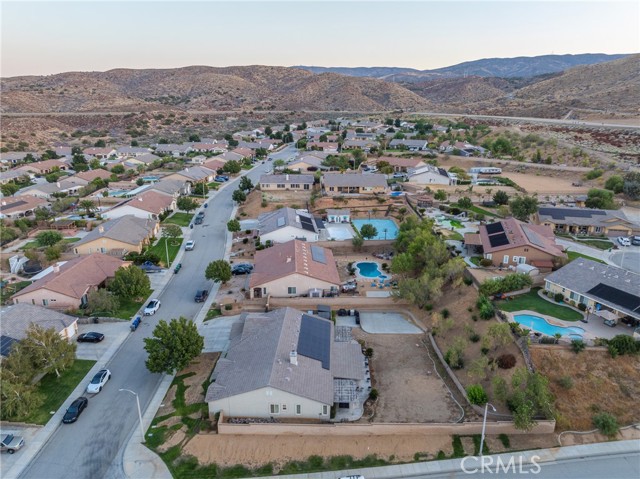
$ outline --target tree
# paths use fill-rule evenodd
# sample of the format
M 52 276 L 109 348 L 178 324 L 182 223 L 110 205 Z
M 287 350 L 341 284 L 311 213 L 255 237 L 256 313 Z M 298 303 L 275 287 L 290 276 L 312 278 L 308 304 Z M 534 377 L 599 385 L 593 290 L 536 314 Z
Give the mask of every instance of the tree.
M 611 191 L 593 188 L 588 191 L 587 200 L 585 201 L 585 205 L 587 208 L 604 209 L 613 209 L 618 208 L 613 198 L 613 192 Z
M 79 208 L 84 210 L 86 214 L 86 215 L 90 215 L 92 212 L 96 210 L 96 205 L 94 201 L 90 200 L 83 200 L 79 202 L 78 206 Z
M 87 298 L 87 306 L 86 311 L 91 314 L 100 313 L 107 313 L 111 314 L 118 310 L 120 303 L 117 297 L 104 288 L 90 291 Z
M 114 279 L 110 282 L 109 289 L 120 298 L 134 299 L 138 301 L 148 296 L 151 292 L 150 282 L 149 278 L 141 269 L 133 265 L 126 267 L 120 267 L 115 273 Z
M 179 225 L 171 224 L 167 224 L 162 226 L 162 236 L 171 240 L 170 244 L 175 245 L 180 244 L 174 240 L 182 236 L 182 231 Z
M 199 135 L 197 134 L 191 134 L 189 137 L 188 141 L 191 142 L 200 142 L 201 140 Z
M 492 338 L 494 349 L 496 349 L 500 346 L 507 345 L 513 341 L 510 325 L 506 323 L 496 323 L 491 325 L 490 325 L 487 331 L 487 335 Z
M 361 236 L 365 239 L 370 239 L 375 237 L 379 234 L 378 233 L 377 229 L 371 224 L 365 224 L 361 226 L 360 232 Z
M 56 231 L 44 231 L 40 233 L 36 237 L 38 244 L 42 247 L 53 246 L 63 240 L 63 235 Z
M 630 172 L 625 175 L 624 179 L 623 190 L 624 194 L 633 200 L 640 198 L 640 172 Z
M 467 374 L 476 380 L 482 380 L 486 379 L 487 375 L 487 371 L 490 366 L 488 356 L 482 355 L 481 357 L 473 361 L 469 366 Z
M 362 237 L 358 236 L 354 236 L 352 239 L 352 244 L 354 248 L 356 251 L 360 251 L 361 250 L 364 243 L 364 241 Z
M 62 251 L 60 245 L 53 245 L 55 246 L 50 246 L 46 248 L 45 248 L 44 252 L 46 260 L 50 262 L 56 261 L 56 260 L 60 259 Z
M 125 170 L 125 169 L 124 165 L 120 164 L 116 164 L 111 168 L 111 172 L 117 175 L 122 174 L 124 174 Z
M 177 208 L 188 213 L 193 210 L 194 210 L 198 207 L 198 203 L 193 199 L 185 196 L 182 196 L 177 199 Z
M 177 319 L 171 319 L 169 323 L 161 319 L 153 332 L 153 337 L 144 339 L 145 344 L 144 348 L 148 354 L 148 358 L 145 363 L 150 372 L 172 374 L 183 369 L 196 357 L 200 354 L 204 346 L 204 338 L 199 334 L 195 323 L 182 316 Z
M 37 392 L 37 387 L 32 381 L 34 374 L 34 366 L 30 358 L 23 347 L 20 343 L 15 343 L 11 348 L 10 355 L 3 360 L 3 366 L 0 370 L 0 416 L 4 419 L 19 419 L 25 417 L 32 411 L 40 406 L 44 401 L 44 396 Z
M 270 126 L 266 126 L 264 132 L 266 136 L 268 136 L 272 135 L 273 131 L 273 130 Z
M 474 384 L 469 386 L 468 386 L 466 390 L 468 399 L 471 404 L 480 405 L 484 406 L 487 402 L 488 398 L 487 394 L 481 384 Z
M 60 378 L 60 373 L 72 365 L 75 359 L 76 344 L 69 342 L 61 336 L 54 328 L 46 329 L 36 324 L 32 323 L 27 330 L 25 339 L 22 340 L 21 345 L 24 349 L 26 354 L 30 357 L 33 364 L 36 369 L 47 373 L 51 372 L 55 372 L 56 376 Z
M 246 201 L 246 196 L 245 192 L 239 189 L 236 189 L 232 194 L 232 200 L 239 204 L 242 203 Z
M 207 184 L 199 182 L 193 187 L 192 192 L 194 195 L 203 196 L 209 193 L 209 188 Z
M 536 212 L 538 208 L 538 202 L 536 198 L 532 196 L 524 196 L 522 197 L 517 197 L 511 200 L 510 205 L 510 209 L 513 216 L 519 220 L 523 221 L 527 221 L 530 215 Z
M 142 178 L 138 178 L 136 181 L 137 186 L 141 186 L 144 185 L 144 179 Z
M 106 144 L 104 140 L 102 139 L 100 139 L 95 142 L 94 146 L 97 147 L 103 148 L 106 147 Z
M 493 196 L 493 200 L 496 205 L 504 205 L 508 204 L 509 200 L 509 196 L 506 192 L 502 190 L 498 190 Z
M 3 223 L 0 228 L 0 244 L 4 245 L 5 244 L 10 242 L 18 238 L 19 234 L 15 229 L 5 226 Z
M 605 189 L 612 191 L 616 194 L 622 193 L 624 188 L 624 180 L 622 176 L 618 175 L 613 175 L 606 180 L 605 185 Z
M 240 179 L 239 188 L 240 190 L 245 191 L 251 191 L 254 187 L 254 185 L 252 181 L 249 177 L 245 176 L 244 176 Z
M 285 166 L 286 162 L 284 160 L 280 159 L 277 159 L 273 161 L 273 164 L 274 168 L 279 168 Z
M 471 199 L 468 197 L 463 197 L 459 199 L 457 203 L 459 208 L 464 209 L 468 209 L 472 207 L 473 205 Z
M 2 192 L 3 196 L 13 196 L 20 188 L 21 187 L 12 182 L 7 183 L 0 186 L 0 191 Z
M 241 228 L 240 222 L 236 219 L 232 219 L 227 222 L 227 229 L 228 231 L 234 233 L 234 232 L 238 232 L 242 229 Z
M 434 199 L 438 201 L 445 201 L 447 198 L 447 193 L 443 190 L 437 190 L 434 195 Z
M 223 167 L 223 171 L 230 174 L 236 174 L 240 172 L 241 170 L 241 165 L 238 161 L 234 160 L 230 160 L 225 163 Z
M 205 271 L 205 275 L 206 279 L 210 280 L 224 284 L 231 279 L 232 274 L 230 265 L 227 261 L 223 260 L 216 260 L 209 263 Z
M 73 155 L 72 160 L 72 168 L 77 172 L 88 171 L 89 167 L 88 163 L 83 154 L 79 154 L 77 155 Z

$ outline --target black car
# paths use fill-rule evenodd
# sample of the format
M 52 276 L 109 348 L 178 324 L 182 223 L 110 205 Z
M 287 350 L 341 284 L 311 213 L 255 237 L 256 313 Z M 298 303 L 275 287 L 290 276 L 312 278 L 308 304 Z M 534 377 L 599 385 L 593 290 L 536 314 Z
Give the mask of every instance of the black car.
M 88 399 L 83 396 L 78 398 L 70 405 L 65 414 L 62 420 L 63 423 L 72 423 L 76 421 L 82 412 L 88 405 Z
M 198 225 L 203 223 L 203 217 L 199 216 L 197 216 L 195 220 L 195 224 Z
M 89 342 L 96 343 L 101 341 L 105 338 L 104 334 L 96 332 L 90 332 L 81 334 L 77 337 L 77 341 L 80 342 Z
M 237 264 L 232 267 L 232 274 L 234 275 L 249 274 L 251 273 L 253 269 L 253 265 L 247 264 Z
M 195 302 L 204 302 L 208 296 L 208 291 L 206 290 L 198 290 L 195 296 Z

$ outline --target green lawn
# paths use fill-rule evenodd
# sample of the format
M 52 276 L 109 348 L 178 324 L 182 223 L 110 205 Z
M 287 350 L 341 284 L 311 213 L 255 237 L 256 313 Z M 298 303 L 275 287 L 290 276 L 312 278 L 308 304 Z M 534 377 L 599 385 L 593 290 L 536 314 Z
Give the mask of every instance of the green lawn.
M 599 263 L 606 264 L 606 262 L 602 260 L 580 253 L 572 251 L 568 251 L 567 254 L 570 261 L 572 261 L 580 257 L 583 258 L 589 259 Z
M 149 251 L 158 255 L 161 259 L 161 263 L 165 265 L 165 267 L 169 267 L 177 255 L 180 250 L 183 240 L 182 238 L 170 239 L 168 243 L 167 242 L 167 238 L 160 238 L 157 244 L 150 248 Z M 167 250 L 169 257 L 169 265 L 166 264 L 167 259 Z M 164 246 L 166 242 L 168 246 Z
M 124 300 L 121 298 L 119 298 L 120 306 L 118 310 L 113 313 L 113 317 L 129 320 L 139 311 L 143 304 L 143 302 L 137 302 L 131 299 Z
M 61 240 L 58 244 L 64 247 L 64 246 L 80 241 L 81 238 L 71 237 L 73 238 L 65 238 Z M 23 250 L 40 247 L 40 246 L 37 240 L 36 240 L 26 243 L 21 249 Z
M 453 231 L 449 231 L 446 233 L 446 237 L 444 234 L 444 239 L 449 240 L 463 241 L 464 239 L 462 235 L 458 232 Z
M 481 266 L 481 265 L 480 261 L 484 258 L 478 256 L 474 256 L 469 258 L 472 263 L 477 266 Z
M 86 375 L 96 362 L 92 360 L 84 360 L 76 359 L 72 367 L 61 373 L 59 379 L 54 373 L 50 373 L 44 376 L 38 384 L 38 392 L 44 395 L 45 399 L 44 403 L 37 409 L 33 411 L 27 416 L 18 420 L 23 422 L 45 425 L 51 417 L 50 411 L 57 411 L 63 403 Z
M 205 317 L 204 321 L 207 321 L 213 319 L 222 315 L 220 307 L 219 306 L 217 307 L 210 308 Z
M 478 214 L 482 214 L 486 216 L 493 217 L 500 217 L 497 214 L 481 208 L 474 205 L 472 205 L 472 206 L 469 210 Z
M 176 212 L 170 217 L 165 219 L 162 223 L 169 224 L 175 224 L 179 226 L 185 227 L 189 226 L 190 222 L 194 215 L 189 213 L 180 212 Z
M 455 228 L 456 228 L 460 229 L 466 227 L 459 221 L 454 219 L 450 219 L 452 220 L 449 220 L 450 224 Z
M 590 239 L 589 240 L 585 239 L 578 239 L 579 242 L 589 246 L 603 250 L 607 250 L 613 247 L 615 245 L 611 242 L 606 240 Z
M 528 293 L 517 296 L 510 300 L 497 302 L 497 307 L 504 311 L 511 312 L 523 310 L 529 310 L 567 321 L 579 321 L 584 315 L 568 307 L 548 301 L 538 296 L 538 288 L 532 290 Z
M 207 185 L 209 189 L 217 190 L 221 184 L 222 183 L 214 182 L 210 182 L 212 183 L 208 183 Z

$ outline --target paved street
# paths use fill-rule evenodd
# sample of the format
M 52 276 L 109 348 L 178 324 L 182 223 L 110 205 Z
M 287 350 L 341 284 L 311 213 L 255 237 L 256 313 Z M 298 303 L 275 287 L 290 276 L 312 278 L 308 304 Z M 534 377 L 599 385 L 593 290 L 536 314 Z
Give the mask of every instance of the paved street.
M 143 348 L 143 337 L 149 337 L 159 320 L 180 317 L 194 318 L 204 305 L 193 300 L 196 289 L 212 288 L 213 284 L 204 279 L 204 269 L 209 262 L 224 257 L 227 233 L 226 224 L 234 207 L 231 196 L 239 180 L 234 180 L 231 185 L 214 194 L 209 202 L 204 223 L 189 231 L 196 244 L 195 251 L 184 253 L 181 260 L 183 266 L 180 273 L 171 277 L 164 291 L 153 294 L 161 300 L 163 306 L 155 316 L 145 317 L 137 331 L 130 333 L 106 366 L 112 373 L 112 377 L 100 394 L 90 396 L 89 405 L 78 422 L 70 425 L 59 426 L 35 458 L 24 470 L 20 477 L 32 479 L 81 478 L 103 478 L 111 466 L 121 469 L 119 452 L 135 428 L 139 427 L 135 396 L 125 392 L 118 392 L 119 388 L 131 389 L 139 394 L 143 414 L 160 383 L 164 375 L 149 373 L 144 364 L 147 356 Z M 247 175 L 257 184 L 261 172 L 261 168 L 256 168 Z

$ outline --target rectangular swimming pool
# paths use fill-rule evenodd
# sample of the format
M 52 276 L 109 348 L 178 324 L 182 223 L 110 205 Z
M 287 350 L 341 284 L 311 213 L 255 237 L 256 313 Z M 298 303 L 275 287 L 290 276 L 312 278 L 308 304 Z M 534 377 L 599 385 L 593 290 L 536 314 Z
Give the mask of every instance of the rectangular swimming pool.
M 359 232 L 364 224 L 372 224 L 376 229 L 378 235 L 370 239 L 379 240 L 392 240 L 396 239 L 399 230 L 398 227 L 392 219 L 354 219 L 352 222 Z

